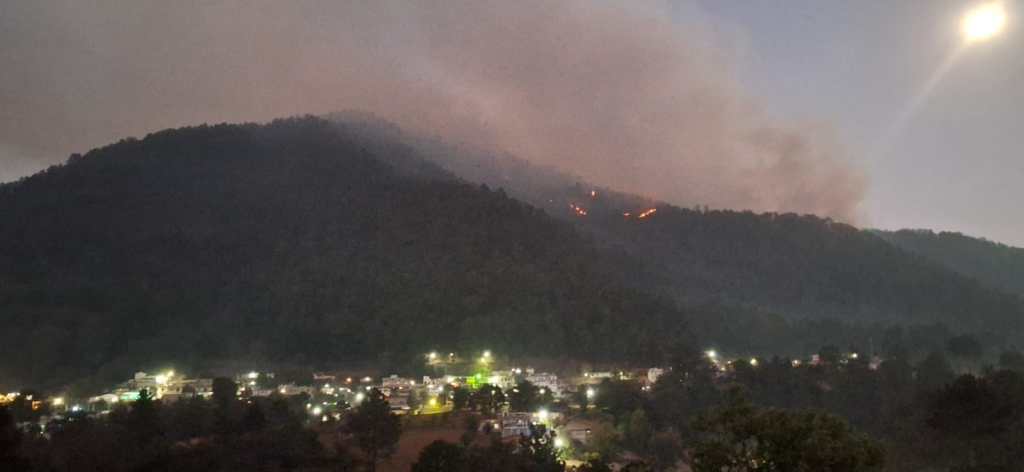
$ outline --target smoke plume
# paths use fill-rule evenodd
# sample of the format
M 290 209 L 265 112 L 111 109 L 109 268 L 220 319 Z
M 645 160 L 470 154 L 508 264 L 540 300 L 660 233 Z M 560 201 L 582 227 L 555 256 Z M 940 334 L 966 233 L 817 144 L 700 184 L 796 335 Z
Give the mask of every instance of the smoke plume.
M 553 165 L 600 184 L 685 205 L 813 213 L 853 221 L 865 189 L 861 175 L 843 164 L 839 150 L 821 129 L 797 127 L 764 117 L 732 76 L 726 55 L 683 13 L 670 14 L 668 7 L 606 0 L 541 0 L 351 1 L 239 1 L 201 2 L 49 0 L 8 4 L 0 18 L 0 61 L 6 69 L 0 80 L 0 149 L 22 149 L 33 155 L 60 157 L 117 139 L 168 127 L 204 122 L 264 120 L 287 115 L 362 109 L 415 131 L 478 146 L 498 148 L 542 164 Z M 13 171 L 0 171 L 0 179 L 14 179 Z M 5 169 L 16 158 L 0 155 Z

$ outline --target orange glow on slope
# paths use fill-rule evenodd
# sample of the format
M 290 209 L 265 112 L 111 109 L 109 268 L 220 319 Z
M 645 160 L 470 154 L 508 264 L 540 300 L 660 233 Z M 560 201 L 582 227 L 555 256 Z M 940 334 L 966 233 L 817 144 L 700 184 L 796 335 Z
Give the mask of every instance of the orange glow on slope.
M 581 207 L 580 207 L 573 203 L 570 203 L 569 206 L 577 215 L 582 217 L 587 215 L 587 210 Z
M 655 208 L 651 208 L 640 213 L 637 217 L 641 219 L 649 216 L 655 213 L 656 213 L 657 209 Z

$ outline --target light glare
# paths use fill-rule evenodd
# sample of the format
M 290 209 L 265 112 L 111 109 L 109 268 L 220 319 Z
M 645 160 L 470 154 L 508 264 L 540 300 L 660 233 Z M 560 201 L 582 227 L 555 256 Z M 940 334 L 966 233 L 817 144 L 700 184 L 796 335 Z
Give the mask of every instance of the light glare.
M 1006 14 L 1002 4 L 999 2 L 992 2 L 975 7 L 966 13 L 962 22 L 962 27 L 963 33 L 968 42 L 973 42 L 989 39 L 999 33 L 1004 27 L 1006 20 Z

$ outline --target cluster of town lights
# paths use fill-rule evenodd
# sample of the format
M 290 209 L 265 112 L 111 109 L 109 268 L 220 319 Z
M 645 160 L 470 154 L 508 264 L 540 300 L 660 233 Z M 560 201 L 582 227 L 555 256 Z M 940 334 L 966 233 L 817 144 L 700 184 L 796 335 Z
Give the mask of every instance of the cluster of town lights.
M 390 383 L 385 385 L 383 393 L 389 397 L 394 390 L 414 389 L 420 385 L 425 388 L 423 406 L 433 413 L 441 410 L 454 393 L 448 386 L 458 387 L 462 378 L 450 375 L 435 379 L 425 378 L 421 385 L 418 381 L 392 375 Z M 335 400 L 317 405 L 311 403 L 306 405 L 307 413 L 314 418 L 340 418 L 340 414 L 332 411 L 342 404 L 346 407 L 358 405 L 366 400 L 372 388 L 373 379 L 367 376 L 362 378 L 359 387 L 348 388 L 334 382 L 316 383 L 323 386 L 318 391 L 338 398 L 344 391 L 352 396 L 346 397 L 352 405 Z M 525 371 L 533 375 L 533 370 L 513 366 L 506 371 L 489 372 L 489 367 L 497 360 L 490 350 L 482 350 L 477 358 L 483 365 L 481 371 L 465 378 L 467 385 L 476 390 L 485 384 L 507 386 L 509 391 L 519 393 L 520 389 L 508 383 Z M 757 369 L 763 360 L 756 357 L 739 357 L 720 353 L 713 349 L 707 349 L 702 353 L 707 362 L 723 372 L 746 365 Z M 136 374 L 136 380 L 157 386 L 156 393 L 157 398 L 169 391 L 174 391 L 176 384 L 187 380 L 181 375 L 176 376 L 172 369 L 156 375 Z M 54 396 L 47 399 L 41 399 L 32 402 L 33 410 L 41 408 L 48 403 L 58 411 L 81 412 L 83 407 L 64 396 Z M 273 379 L 273 374 L 253 371 L 237 375 L 242 385 L 252 385 L 259 378 Z M 586 406 L 592 406 L 599 391 L 592 385 L 579 392 L 585 398 L 579 400 Z M 17 397 L 32 401 L 32 396 L 13 392 L 6 395 L 0 394 L 0 405 L 13 402 Z M 614 372 L 583 372 L 582 376 L 594 380 L 605 378 L 614 378 Z M 541 408 L 534 413 L 535 421 L 548 422 L 553 416 L 547 409 Z M 130 401 L 135 399 L 126 392 L 117 397 L 112 394 L 103 396 L 106 402 Z M 836 361 L 844 364 L 861 358 L 857 352 L 847 351 Z M 282 385 L 275 389 L 286 396 L 293 388 L 297 392 L 304 391 L 290 383 L 291 387 Z M 424 355 L 427 359 L 441 361 L 445 357 L 434 350 Z M 785 361 L 794 368 L 804 365 L 800 359 Z M 541 395 L 549 395 L 550 389 L 539 386 L 536 391 Z M 618 379 L 632 378 L 626 371 L 619 370 Z M 653 370 L 663 371 L 663 369 L 651 369 L 648 375 L 651 382 L 657 381 Z M 821 362 L 816 354 L 807 365 L 816 365 Z M 343 381 L 351 386 L 354 378 L 348 377 Z M 641 390 L 650 391 L 650 385 L 643 385 Z M 491 395 L 496 395 L 499 389 L 490 389 Z M 473 364 L 472 357 L 466 357 L 466 362 Z M 323 376 L 318 379 L 334 378 L 332 376 Z M 869 356 L 875 366 L 875 357 Z M 244 389 L 239 389 L 239 395 L 243 395 Z M 454 358 L 454 353 L 450 353 L 448 358 Z

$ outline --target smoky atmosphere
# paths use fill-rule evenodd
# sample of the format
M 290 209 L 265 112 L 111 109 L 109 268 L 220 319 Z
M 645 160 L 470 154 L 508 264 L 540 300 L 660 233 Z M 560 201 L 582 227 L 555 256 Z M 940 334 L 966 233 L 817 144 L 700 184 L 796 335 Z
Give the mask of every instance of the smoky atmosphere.
M 1014 471 L 1024 449 L 1024 233 L 1020 114 L 1024 106 L 1019 1 L 661 0 L 242 1 L 0 0 L 0 471 L 496 471 L 501 472 Z

